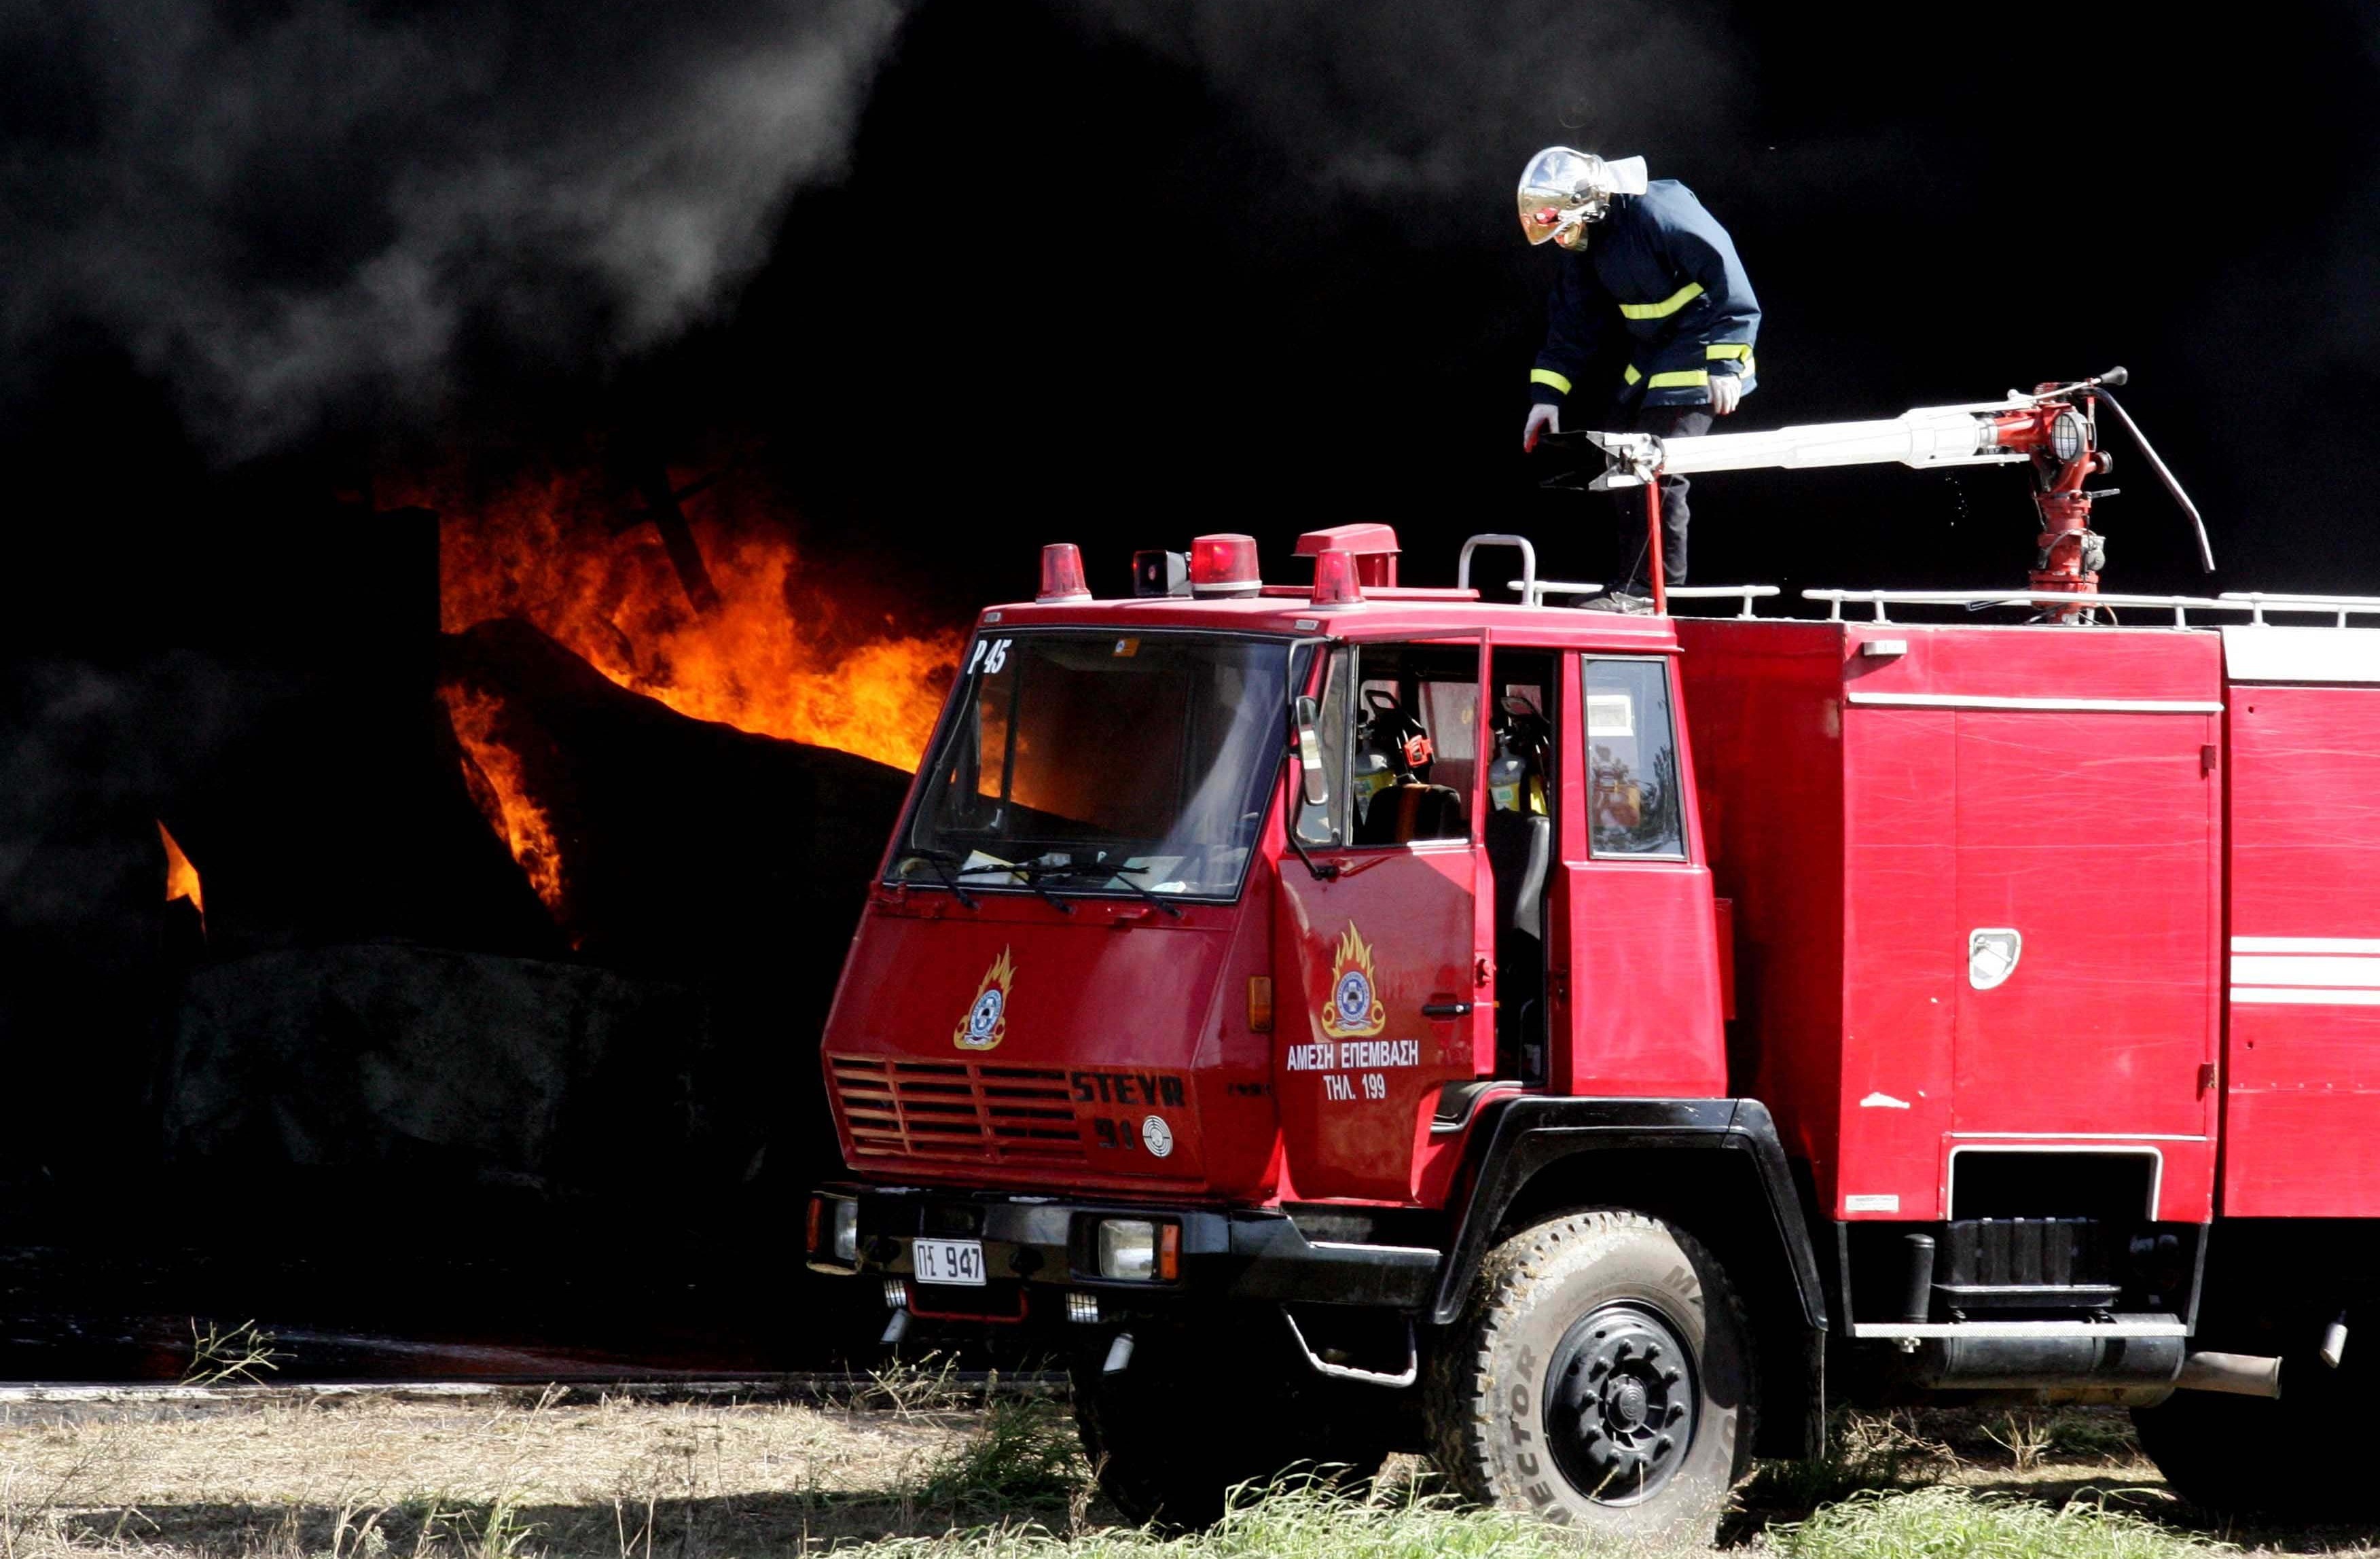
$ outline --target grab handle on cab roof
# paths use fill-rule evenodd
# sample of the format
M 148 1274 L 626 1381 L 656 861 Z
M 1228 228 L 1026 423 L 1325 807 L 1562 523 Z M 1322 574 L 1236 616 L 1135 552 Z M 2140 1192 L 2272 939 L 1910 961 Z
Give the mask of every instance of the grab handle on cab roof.
M 1536 561 L 1533 543 L 1525 537 L 1506 533 L 1484 533 L 1472 536 L 1462 545 L 1458 566 L 1458 589 L 1470 589 L 1471 560 L 1475 550 L 1483 546 L 1504 546 L 1518 549 L 1523 560 L 1522 603 L 1534 606 L 1541 603 L 1536 580 Z

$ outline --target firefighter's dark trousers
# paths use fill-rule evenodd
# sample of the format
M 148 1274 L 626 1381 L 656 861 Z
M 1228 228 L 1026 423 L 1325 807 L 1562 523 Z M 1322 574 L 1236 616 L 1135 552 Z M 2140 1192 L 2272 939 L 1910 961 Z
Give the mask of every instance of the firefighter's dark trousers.
M 1618 513 L 1618 569 L 1609 589 L 1637 595 L 1649 594 L 1649 533 L 1645 491 L 1639 486 L 1614 492 Z M 1616 407 L 1614 418 L 1608 425 L 1619 430 L 1651 432 L 1663 438 L 1705 435 L 1714 421 L 1707 405 L 1650 406 L 1626 400 Z M 1688 481 L 1682 477 L 1665 476 L 1659 479 L 1663 545 L 1662 562 L 1665 586 L 1683 585 L 1687 579 Z

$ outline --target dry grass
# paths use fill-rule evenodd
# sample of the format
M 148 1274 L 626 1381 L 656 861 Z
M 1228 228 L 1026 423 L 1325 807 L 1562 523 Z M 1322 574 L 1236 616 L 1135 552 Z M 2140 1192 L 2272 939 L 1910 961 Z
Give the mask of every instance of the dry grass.
M 515 1553 L 619 1558 L 800 1550 L 854 1539 L 929 1533 L 1012 1515 L 1063 1520 L 1081 1501 L 1070 1426 L 1054 1402 L 1005 1398 L 988 1413 L 952 1403 L 874 1407 L 628 1402 L 476 1406 L 350 1398 L 271 1401 L 238 1413 L 21 1417 L 0 1426 L 0 1559 L 92 1543 L 228 1555 L 460 1555 L 486 1559 Z
M 954 1432 L 942 1415 L 914 1417 L 780 1406 L 651 1405 L 617 1400 L 589 1407 L 451 1406 L 362 1399 L 330 1404 L 267 1403 L 246 1414 L 133 1421 L 125 1417 L 0 1428 L 0 1455 L 16 1488 L 104 1489 L 115 1502 L 145 1506 L 231 1504 L 274 1505 L 339 1495 L 395 1500 L 440 1493 L 458 1501 L 488 1502 L 504 1496 L 565 1501 L 627 1491 L 717 1498 L 780 1492 L 797 1475 L 802 1486 L 843 1492 L 881 1486 L 887 1472 L 920 1463 L 943 1447 Z
M 1561 1531 L 1433 1500 L 1411 1468 L 1364 1505 L 1309 1492 L 1275 1492 L 1209 1533 L 1169 1543 L 1122 1526 L 1094 1502 L 1062 1404 L 1031 1396 L 965 1401 L 930 1368 L 887 1376 L 844 1406 L 541 1400 L 496 1404 L 287 1396 L 211 1412 L 21 1410 L 0 1423 L 0 1559 L 724 1559 L 845 1548 L 877 1559 L 1400 1559 L 1443 1553 L 1542 1559 L 1585 1551 Z M 1730 1544 L 1791 1559 L 1922 1559 L 2041 1554 L 2087 1559 L 2216 1559 L 2226 1539 L 2301 1552 L 2361 1553 L 2362 1534 L 2208 1531 L 2166 1496 L 2114 1413 L 1847 1415 L 1829 1459 L 1808 1470 L 1771 1469 L 1751 1488 Z

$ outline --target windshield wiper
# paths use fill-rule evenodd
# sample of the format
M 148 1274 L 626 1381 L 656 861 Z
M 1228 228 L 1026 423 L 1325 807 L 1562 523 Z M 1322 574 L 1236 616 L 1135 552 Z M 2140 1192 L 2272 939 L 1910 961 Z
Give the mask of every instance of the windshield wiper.
M 1133 879 L 1153 869 L 1125 865 L 1111 865 L 1097 861 L 1088 863 L 1072 862 L 1029 862 L 1029 870 L 1053 876 L 1113 877 L 1136 895 L 1177 920 L 1184 917 L 1181 907 Z
M 1177 920 L 1184 919 L 1184 912 L 1180 907 L 1154 892 L 1148 886 L 1135 880 L 1136 876 L 1147 873 L 1151 868 L 1128 866 L 1097 869 L 1111 871 L 1114 876 L 1148 902 L 1165 912 Z
M 972 909 L 978 907 L 978 901 L 969 895 L 958 879 L 963 874 L 953 871 L 953 867 L 963 864 L 964 858 L 938 849 L 912 848 L 902 855 L 901 860 L 916 859 L 924 861 L 933 868 L 942 883 L 964 907 Z
M 1060 897 L 1042 883 L 1041 876 L 1074 870 L 1071 864 L 1032 861 L 1016 863 L 988 863 L 978 866 L 962 868 L 956 875 L 963 876 L 997 872 L 1019 877 L 1026 885 L 1047 902 L 1070 916 L 1077 912 L 1074 905 Z

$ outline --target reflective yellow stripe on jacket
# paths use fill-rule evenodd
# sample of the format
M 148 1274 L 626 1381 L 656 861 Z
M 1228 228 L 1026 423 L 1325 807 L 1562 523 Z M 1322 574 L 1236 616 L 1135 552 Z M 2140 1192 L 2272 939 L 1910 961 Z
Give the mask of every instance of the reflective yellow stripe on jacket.
M 1720 343 L 1710 345 L 1706 349 L 1706 357 L 1709 361 L 1736 360 L 1743 365 L 1739 372 L 1748 377 L 1755 371 L 1751 345 L 1742 343 Z
M 1540 368 L 1532 370 L 1528 381 L 1535 384 L 1544 384 L 1553 387 L 1561 394 L 1568 395 L 1572 389 L 1572 381 L 1559 372 Z
M 1660 319 L 1672 314 L 1704 293 L 1704 286 L 1698 282 L 1691 282 L 1664 299 L 1654 303 L 1633 304 L 1622 303 L 1618 306 L 1623 317 L 1633 320 Z
M 1653 374 L 1646 383 L 1651 389 L 1691 386 L 1707 386 L 1708 370 L 1663 371 Z M 1632 387 L 1645 378 L 1632 363 L 1625 371 L 1624 382 Z

